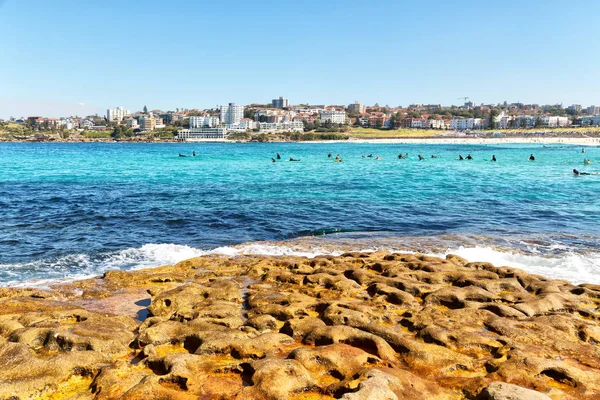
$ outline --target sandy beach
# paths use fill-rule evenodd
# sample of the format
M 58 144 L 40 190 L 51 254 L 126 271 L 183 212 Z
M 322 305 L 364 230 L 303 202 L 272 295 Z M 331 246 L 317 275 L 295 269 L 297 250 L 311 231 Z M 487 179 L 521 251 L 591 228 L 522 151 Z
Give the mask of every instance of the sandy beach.
M 373 139 L 357 139 L 353 138 L 344 142 L 351 143 L 374 143 L 405 144 L 468 144 L 487 145 L 518 144 L 531 144 L 554 145 L 559 144 L 566 145 L 589 146 L 600 146 L 600 138 L 588 137 L 491 137 L 487 138 L 479 137 L 454 137 L 412 138 L 406 137 L 407 138 Z M 324 143 L 332 143 L 330 142 L 321 142 Z

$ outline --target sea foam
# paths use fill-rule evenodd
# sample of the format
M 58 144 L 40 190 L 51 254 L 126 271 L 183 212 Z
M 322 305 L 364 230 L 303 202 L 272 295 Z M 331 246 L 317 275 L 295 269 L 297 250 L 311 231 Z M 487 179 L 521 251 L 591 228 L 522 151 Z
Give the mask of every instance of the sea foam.
M 415 252 L 395 249 L 378 248 L 358 249 L 335 249 L 330 246 L 321 248 L 290 244 L 249 243 L 243 245 L 219 247 L 211 250 L 204 250 L 185 245 L 169 244 L 147 244 L 137 248 L 129 248 L 117 252 L 93 256 L 81 254 L 70 255 L 51 261 L 40 260 L 25 264 L 8 264 L 0 265 L 0 270 L 16 278 L 22 274 L 34 277 L 27 280 L 11 279 L 6 282 L 0 282 L 0 286 L 19 287 L 47 287 L 53 284 L 89 278 L 100 275 L 109 270 L 136 270 L 174 264 L 190 258 L 208 255 L 221 255 L 231 257 L 246 255 L 267 256 L 298 256 L 312 258 L 322 255 L 330 255 L 337 256 L 348 250 L 367 252 L 382 250 L 394 252 L 411 253 Z M 583 283 L 600 284 L 600 253 L 579 254 L 567 251 L 549 256 L 530 254 L 504 249 L 500 250 L 481 246 L 452 248 L 443 253 L 429 254 L 435 256 L 444 257 L 448 254 L 456 254 L 470 261 L 490 262 L 496 266 L 508 266 L 521 269 L 529 273 L 539 274 L 550 278 L 567 280 L 576 284 Z

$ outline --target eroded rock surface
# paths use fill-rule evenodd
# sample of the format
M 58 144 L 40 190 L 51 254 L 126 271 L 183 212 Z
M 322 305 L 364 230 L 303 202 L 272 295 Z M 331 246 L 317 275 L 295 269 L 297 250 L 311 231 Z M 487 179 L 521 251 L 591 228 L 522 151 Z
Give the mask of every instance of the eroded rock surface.
M 600 399 L 600 287 L 551 280 L 509 267 L 495 267 L 487 263 L 471 263 L 454 255 L 443 259 L 412 254 L 350 253 L 337 257 L 205 257 L 188 260 L 177 265 L 133 272 L 112 271 L 99 278 L 58 286 L 46 291 L 37 289 L 0 289 L 0 399 L 149 399 L 392 399 Z

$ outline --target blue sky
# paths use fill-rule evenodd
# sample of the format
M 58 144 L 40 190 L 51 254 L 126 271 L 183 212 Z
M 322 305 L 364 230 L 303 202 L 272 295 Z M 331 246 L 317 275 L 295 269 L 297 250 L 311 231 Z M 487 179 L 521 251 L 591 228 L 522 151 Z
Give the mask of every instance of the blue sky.
M 600 37 L 600 1 L 511 1 L 431 0 L 426 2 L 381 0 L 376 2 L 347 0 L 259 1 L 115 0 L 0 0 L 0 117 L 102 112 L 108 107 L 123 106 L 134 111 L 146 105 L 151 109 L 204 108 L 228 102 L 240 103 L 267 102 L 283 94 L 292 103 L 345 104 L 358 100 L 367 104 L 407 105 L 411 103 L 458 104 L 458 97 L 469 96 L 474 103 L 520 102 L 600 104 L 600 52 L 597 44 Z

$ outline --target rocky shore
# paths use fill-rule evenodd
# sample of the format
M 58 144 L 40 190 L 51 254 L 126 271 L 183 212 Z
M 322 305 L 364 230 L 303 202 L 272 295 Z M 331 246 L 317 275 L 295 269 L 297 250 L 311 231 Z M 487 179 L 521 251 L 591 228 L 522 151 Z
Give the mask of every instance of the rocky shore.
M 572 284 L 531 275 L 517 269 L 470 262 L 453 255 L 443 259 L 426 256 L 377 252 L 312 258 L 243 256 L 234 258 L 211 256 L 187 260 L 176 265 L 132 272 L 112 271 L 99 278 L 60 285 L 49 290 L 0 288 L 0 399 L 363 399 L 377 400 L 478 399 L 600 399 L 600 286 Z

